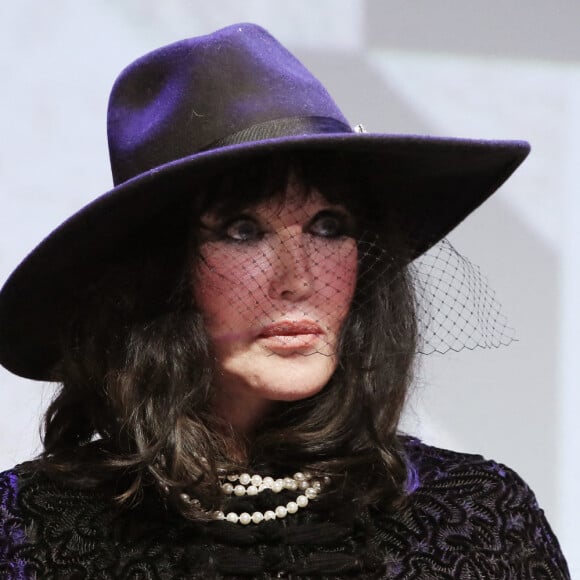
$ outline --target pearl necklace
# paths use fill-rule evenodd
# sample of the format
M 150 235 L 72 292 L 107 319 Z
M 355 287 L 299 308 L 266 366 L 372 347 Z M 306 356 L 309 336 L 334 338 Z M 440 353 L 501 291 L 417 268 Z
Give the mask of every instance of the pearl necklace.
M 213 519 L 220 520 L 247 525 L 251 523 L 258 524 L 262 522 L 285 518 L 287 514 L 294 514 L 301 508 L 306 507 L 310 501 L 315 499 L 322 490 L 322 485 L 320 481 L 311 479 L 309 475 L 298 471 L 294 476 L 277 479 L 244 473 L 239 475 L 235 474 L 229 474 L 221 478 L 223 494 L 241 497 L 245 495 L 254 496 L 266 490 L 270 490 L 274 493 L 279 493 L 283 490 L 301 491 L 294 501 L 290 501 L 285 505 L 278 505 L 272 510 L 268 510 L 264 512 L 256 511 L 251 514 L 247 512 L 239 514 L 235 512 L 225 513 L 219 510 L 212 513 Z M 188 494 L 181 493 L 182 500 L 189 503 L 193 501 Z M 329 479 L 325 477 L 325 483 L 329 483 Z

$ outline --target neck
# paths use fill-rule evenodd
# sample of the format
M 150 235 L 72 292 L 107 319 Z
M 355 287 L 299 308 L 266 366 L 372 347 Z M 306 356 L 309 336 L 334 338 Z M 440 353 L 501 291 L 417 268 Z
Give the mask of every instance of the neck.
M 268 411 L 271 406 L 271 402 L 262 398 L 257 397 L 242 390 L 223 389 L 215 404 L 215 413 L 228 424 L 235 433 L 245 437 L 249 437 L 259 424 Z

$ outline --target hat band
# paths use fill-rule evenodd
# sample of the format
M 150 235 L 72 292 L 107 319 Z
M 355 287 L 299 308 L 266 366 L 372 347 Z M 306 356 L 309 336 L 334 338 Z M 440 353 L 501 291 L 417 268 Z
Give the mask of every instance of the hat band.
M 349 133 L 354 132 L 348 125 L 333 118 L 313 116 L 311 117 L 294 117 L 271 120 L 251 126 L 214 142 L 203 150 L 208 150 L 249 142 L 253 142 L 282 137 L 316 134 Z

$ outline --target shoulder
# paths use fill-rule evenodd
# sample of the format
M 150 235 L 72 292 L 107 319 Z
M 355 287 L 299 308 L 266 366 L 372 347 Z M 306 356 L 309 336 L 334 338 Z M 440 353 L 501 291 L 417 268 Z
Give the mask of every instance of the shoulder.
M 51 486 L 49 480 L 44 477 L 36 462 L 33 461 L 21 464 L 13 468 L 0 473 L 0 522 L 5 536 L 7 524 L 13 523 L 22 520 L 26 511 L 24 505 L 27 501 L 22 501 L 30 494 L 37 495 L 41 495 L 44 488 L 48 489 Z
M 415 438 L 406 438 L 404 446 L 410 472 L 414 482 L 412 487 L 426 489 L 434 486 L 451 491 L 457 487 L 465 491 L 472 488 L 480 492 L 486 491 L 491 493 L 510 490 L 517 496 L 533 496 L 531 490 L 521 477 L 512 469 L 503 464 L 493 460 L 485 459 L 482 455 L 457 452 L 428 445 Z
M 546 577 L 569 578 L 566 565 L 557 541 L 533 492 L 523 479 L 512 469 L 496 461 L 485 459 L 480 455 L 461 453 L 429 446 L 416 439 L 408 438 L 404 442 L 410 475 L 409 503 L 405 516 L 410 526 L 425 530 L 429 539 L 429 549 L 448 559 L 452 552 L 459 563 L 461 554 L 468 555 L 465 565 L 469 566 L 481 559 L 477 566 L 496 566 L 488 571 L 492 577 L 538 577 L 545 573 Z
M 104 490 L 83 488 L 48 476 L 38 462 L 30 462 L 0 474 L 0 578 L 68 578 L 72 569 L 84 578 L 100 577 L 100 566 L 108 562 L 112 566 L 122 566 L 121 558 L 115 550 L 124 540 L 128 526 L 114 500 L 113 494 Z M 149 517 L 143 517 L 136 522 L 142 527 L 155 525 Z M 131 549 L 126 549 L 128 556 L 132 554 Z M 139 539 L 140 527 L 135 535 Z
M 20 527 L 19 515 L 17 506 L 19 477 L 16 469 L 13 469 L 0 473 L 0 560 L 7 548 L 7 544 L 9 539 L 14 537 Z
M 18 511 L 24 495 L 28 494 L 32 488 L 36 493 L 41 492 L 42 489 L 51 487 L 51 483 L 49 479 L 44 476 L 36 461 L 31 461 L 17 465 L 13 468 L 0 473 L 0 508 L 4 513 L 12 511 Z
M 0 520 L 4 523 L 9 518 L 15 516 L 18 511 L 18 506 L 22 484 L 34 470 L 33 463 L 29 463 L 19 465 L 13 468 L 0 473 Z
M 27 530 L 39 527 L 50 520 L 52 526 L 63 518 L 62 506 L 66 506 L 66 514 L 90 512 L 94 515 L 98 512 L 105 511 L 112 503 L 112 494 L 108 494 L 98 489 L 85 488 L 67 481 L 58 479 L 54 476 L 48 475 L 40 462 L 31 461 L 19 465 L 0 474 L 0 499 L 3 516 L 9 513 L 15 516 L 24 523 Z
M 25 535 L 26 523 L 23 518 L 20 507 L 20 497 L 21 477 L 26 471 L 25 466 L 18 466 L 12 469 L 0 473 L 0 575 L 7 578 L 26 577 L 26 569 L 20 554 L 25 547 L 26 541 Z
M 0 509 L 2 513 L 11 506 L 15 504 L 18 487 L 18 474 L 16 469 L 12 469 L 0 473 Z
M 544 517 L 533 492 L 524 480 L 512 469 L 501 463 L 484 458 L 480 455 L 457 452 L 427 445 L 416 439 L 405 439 L 405 449 L 410 477 L 410 497 L 415 504 L 422 505 L 424 501 L 437 501 L 441 507 L 478 511 L 487 514 L 486 518 L 479 517 L 480 521 L 486 519 L 505 529 L 515 528 L 525 525 L 535 518 Z

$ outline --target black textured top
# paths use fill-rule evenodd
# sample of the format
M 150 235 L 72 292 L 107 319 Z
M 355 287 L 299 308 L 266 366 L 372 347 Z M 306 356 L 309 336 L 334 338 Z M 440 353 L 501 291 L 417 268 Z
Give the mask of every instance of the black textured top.
M 357 509 L 353 502 L 330 510 L 316 501 L 284 519 L 244 526 L 223 521 L 196 524 L 167 511 L 155 500 L 148 499 L 132 510 L 119 510 L 105 494 L 68 488 L 45 479 L 30 462 L 0 475 L 0 577 L 11 579 L 113 579 L 134 580 L 211 578 L 294 578 L 491 579 L 569 579 L 569 573 L 557 541 L 528 486 L 509 468 L 483 458 L 429 447 L 414 439 L 407 442 L 408 461 L 418 476 L 407 507 L 393 514 Z M 252 502 L 245 511 L 267 510 L 260 502 L 279 504 L 287 500 L 264 493 L 242 501 Z

